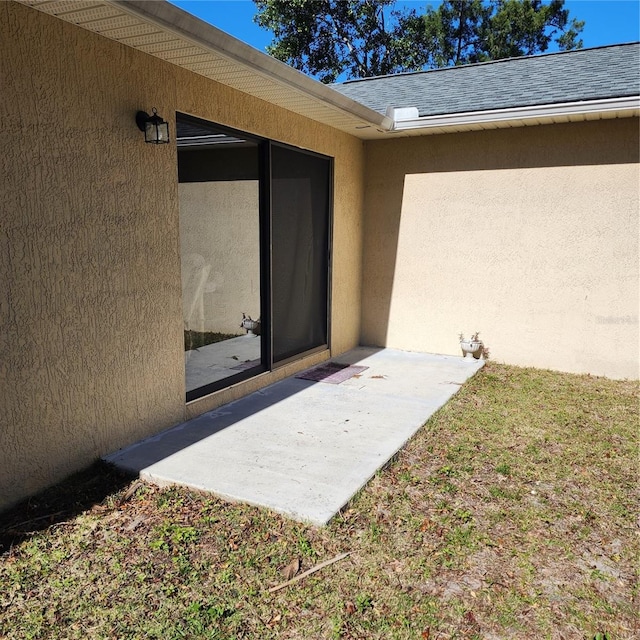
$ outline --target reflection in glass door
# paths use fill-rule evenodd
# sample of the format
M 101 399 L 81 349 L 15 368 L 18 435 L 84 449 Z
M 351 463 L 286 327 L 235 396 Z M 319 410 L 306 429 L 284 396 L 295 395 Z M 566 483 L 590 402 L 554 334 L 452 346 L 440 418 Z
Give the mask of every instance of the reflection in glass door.
M 262 370 L 261 324 L 260 207 L 259 146 L 257 142 L 229 134 L 208 123 L 178 115 L 177 127 L 181 261 L 187 400 L 209 393 Z

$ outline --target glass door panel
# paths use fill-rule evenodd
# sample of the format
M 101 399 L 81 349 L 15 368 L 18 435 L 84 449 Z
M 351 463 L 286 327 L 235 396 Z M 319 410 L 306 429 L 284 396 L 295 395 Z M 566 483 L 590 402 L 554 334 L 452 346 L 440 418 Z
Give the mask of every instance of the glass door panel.
M 271 143 L 271 158 L 272 304 L 273 361 L 278 362 L 328 343 L 328 286 L 330 199 L 330 184 L 331 166 L 330 159 Z
M 263 370 L 260 330 L 261 303 L 259 146 L 257 142 L 232 135 L 208 123 L 178 115 L 177 124 L 181 260 L 187 400 L 206 394 Z

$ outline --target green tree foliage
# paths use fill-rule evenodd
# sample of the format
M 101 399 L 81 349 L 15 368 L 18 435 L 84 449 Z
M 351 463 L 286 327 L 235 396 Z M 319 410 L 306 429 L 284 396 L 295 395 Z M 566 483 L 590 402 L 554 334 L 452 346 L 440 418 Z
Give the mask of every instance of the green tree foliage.
M 395 11 L 395 0 L 254 0 L 258 10 L 255 20 L 259 25 L 273 32 L 275 38 L 267 50 L 271 55 L 327 83 L 332 82 L 342 75 L 352 78 L 391 74 L 398 72 L 457 65 L 545 52 L 554 41 L 562 51 L 583 47 L 579 35 L 585 23 L 570 18 L 562 0 L 552 0 L 546 4 L 541 0 L 445 0 L 436 8 L 429 6 L 420 14 L 416 9 Z
M 534 54 L 546 51 L 552 42 L 556 42 L 560 50 L 580 48 L 583 42 L 577 38 L 585 23 L 569 18 L 569 11 L 563 8 L 565 0 L 553 0 L 546 5 L 540 0 L 446 0 L 436 9 L 429 7 L 422 16 L 412 11 L 402 17 L 405 34 L 416 44 L 423 57 L 418 59 L 423 65 L 433 67 L 451 66 Z
M 266 50 L 273 56 L 327 83 L 332 82 L 345 71 L 350 77 L 366 77 L 397 72 L 402 69 L 394 42 L 394 28 L 390 31 L 387 26 L 387 9 L 395 4 L 395 0 L 254 0 L 258 10 L 255 20 L 258 24 L 274 33 L 274 41 Z

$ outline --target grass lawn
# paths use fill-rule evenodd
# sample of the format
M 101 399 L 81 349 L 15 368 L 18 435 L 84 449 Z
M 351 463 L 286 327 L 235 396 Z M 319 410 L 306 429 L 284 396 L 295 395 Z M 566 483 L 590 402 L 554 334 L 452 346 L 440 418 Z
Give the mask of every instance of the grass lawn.
M 98 465 L 4 516 L 4 551 L 0 559 L 0 638 L 234 638 L 361 639 L 535 638 L 592 639 L 599 634 L 615 640 L 640 637 L 638 578 L 639 537 L 638 480 L 639 384 L 504 366 L 490 363 L 456 395 L 326 528 L 298 524 L 270 512 L 179 489 L 163 489 L 123 480 Z M 345 551 L 352 554 L 273 594 L 268 589 Z
M 184 330 L 184 347 L 185 351 L 196 349 L 200 348 L 200 347 L 237 337 L 244 334 L 239 333 L 235 334 L 222 333 L 218 332 L 201 332 L 190 330 Z

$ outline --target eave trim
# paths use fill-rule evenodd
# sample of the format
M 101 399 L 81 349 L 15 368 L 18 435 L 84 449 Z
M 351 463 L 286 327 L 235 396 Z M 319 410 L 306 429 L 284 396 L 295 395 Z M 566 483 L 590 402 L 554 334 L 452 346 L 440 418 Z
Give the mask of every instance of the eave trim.
M 394 123 L 391 119 L 309 77 L 297 70 L 265 54 L 164 0 L 102 0 L 106 3 L 156 26 L 217 55 L 243 65 L 252 71 L 333 107 L 381 130 L 389 130 Z
M 433 116 L 426 116 L 403 120 L 395 121 L 392 128 L 393 133 L 410 130 L 476 125 L 522 121 L 524 120 L 604 113 L 615 111 L 640 111 L 640 96 L 631 97 L 615 98 L 555 104 L 458 113 Z

